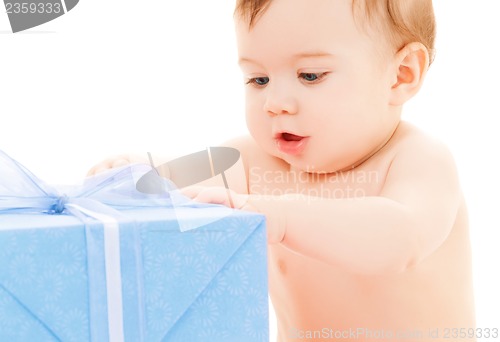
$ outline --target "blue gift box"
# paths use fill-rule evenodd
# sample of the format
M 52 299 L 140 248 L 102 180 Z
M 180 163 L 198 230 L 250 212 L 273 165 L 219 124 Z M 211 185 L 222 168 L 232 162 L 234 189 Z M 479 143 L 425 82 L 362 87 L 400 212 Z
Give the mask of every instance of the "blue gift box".
M 177 195 L 168 184 L 162 184 L 171 192 L 152 197 L 136 191 L 133 167 L 124 168 L 89 179 L 83 186 L 64 193 L 42 182 L 21 165 L 0 151 L 0 341 L 113 341 L 232 341 L 268 341 L 267 267 L 265 221 L 262 215 L 234 210 L 222 206 L 191 204 Z
M 197 218 L 216 215 L 225 208 L 208 207 L 204 208 L 162 208 L 121 211 L 125 216 L 134 220 L 119 225 L 120 253 L 123 332 L 125 341 L 268 341 L 268 314 L 266 241 L 264 219 L 261 215 L 235 211 L 202 227 L 185 232 L 180 232 L 178 222 L 180 216 Z M 98 332 L 107 334 L 109 317 L 118 313 L 107 311 L 103 224 L 97 221 L 86 228 L 77 218 L 67 215 L 5 214 L 0 217 L 0 341 L 102 341 Z M 89 238 L 93 240 L 91 248 L 87 244 Z

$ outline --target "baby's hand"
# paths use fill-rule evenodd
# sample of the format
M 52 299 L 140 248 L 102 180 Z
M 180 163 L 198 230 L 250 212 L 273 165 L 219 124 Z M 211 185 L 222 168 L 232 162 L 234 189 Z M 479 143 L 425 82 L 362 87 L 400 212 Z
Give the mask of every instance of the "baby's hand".
M 119 167 L 135 163 L 144 163 L 149 164 L 148 160 L 144 157 L 136 155 L 130 154 L 123 154 L 119 155 L 105 159 L 94 166 L 88 171 L 87 176 L 92 176 L 96 174 L 110 169 Z
M 281 210 L 275 210 L 274 213 L 269 216 L 265 213 L 261 211 L 255 206 L 251 204 L 249 200 L 251 195 L 243 194 L 239 194 L 231 190 L 224 187 L 213 187 L 192 186 L 181 189 L 182 193 L 196 202 L 199 202 L 225 205 L 232 208 L 255 212 L 262 214 L 266 214 L 267 224 L 267 241 L 269 244 L 273 244 L 282 242 L 285 236 L 286 224 Z M 269 204 L 273 203 L 269 197 L 265 203 Z

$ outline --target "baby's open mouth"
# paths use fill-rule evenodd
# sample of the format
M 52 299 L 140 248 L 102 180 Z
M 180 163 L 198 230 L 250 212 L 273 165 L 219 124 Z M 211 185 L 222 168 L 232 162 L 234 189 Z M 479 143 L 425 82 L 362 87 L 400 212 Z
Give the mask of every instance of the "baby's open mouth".
M 301 154 L 304 150 L 309 139 L 309 137 L 305 136 L 300 136 L 292 133 L 286 132 L 281 132 L 275 136 L 277 146 L 280 151 L 286 154 L 293 155 L 297 155 Z
M 286 141 L 301 141 L 304 137 L 285 132 L 281 134 L 281 138 Z

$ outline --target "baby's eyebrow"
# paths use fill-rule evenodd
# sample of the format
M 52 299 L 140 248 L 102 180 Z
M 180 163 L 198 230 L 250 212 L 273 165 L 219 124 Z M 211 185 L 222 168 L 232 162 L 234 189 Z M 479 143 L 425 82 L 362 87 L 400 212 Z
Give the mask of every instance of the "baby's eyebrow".
M 305 59 L 310 58 L 331 58 L 335 57 L 335 55 L 331 53 L 322 51 L 312 51 L 308 52 L 303 52 L 292 55 L 291 58 L 293 60 Z M 243 64 L 247 63 L 254 64 L 259 64 L 258 62 L 249 58 L 244 57 L 240 57 L 238 61 L 238 64 Z
M 306 52 L 295 54 L 292 56 L 292 58 L 297 59 L 314 58 L 331 57 L 335 57 L 335 55 L 328 52 L 320 51 L 313 51 L 309 52 Z

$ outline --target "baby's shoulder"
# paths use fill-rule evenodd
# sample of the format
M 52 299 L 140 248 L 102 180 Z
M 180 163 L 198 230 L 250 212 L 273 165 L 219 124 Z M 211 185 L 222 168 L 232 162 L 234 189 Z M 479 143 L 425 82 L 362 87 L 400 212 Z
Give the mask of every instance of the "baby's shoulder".
M 444 177 L 449 178 L 456 173 L 456 164 L 452 153 L 446 144 L 439 139 L 406 122 L 402 122 L 391 140 L 390 155 L 389 165 L 393 175 L 404 174 L 410 176 L 415 173 L 422 175 L 428 171 L 432 173 L 434 178 Z
M 444 155 L 451 155 L 451 152 L 444 142 L 413 125 L 402 121 L 392 140 L 392 148 L 394 156 L 411 153 L 415 157 L 424 156 L 429 154 L 446 156 Z

